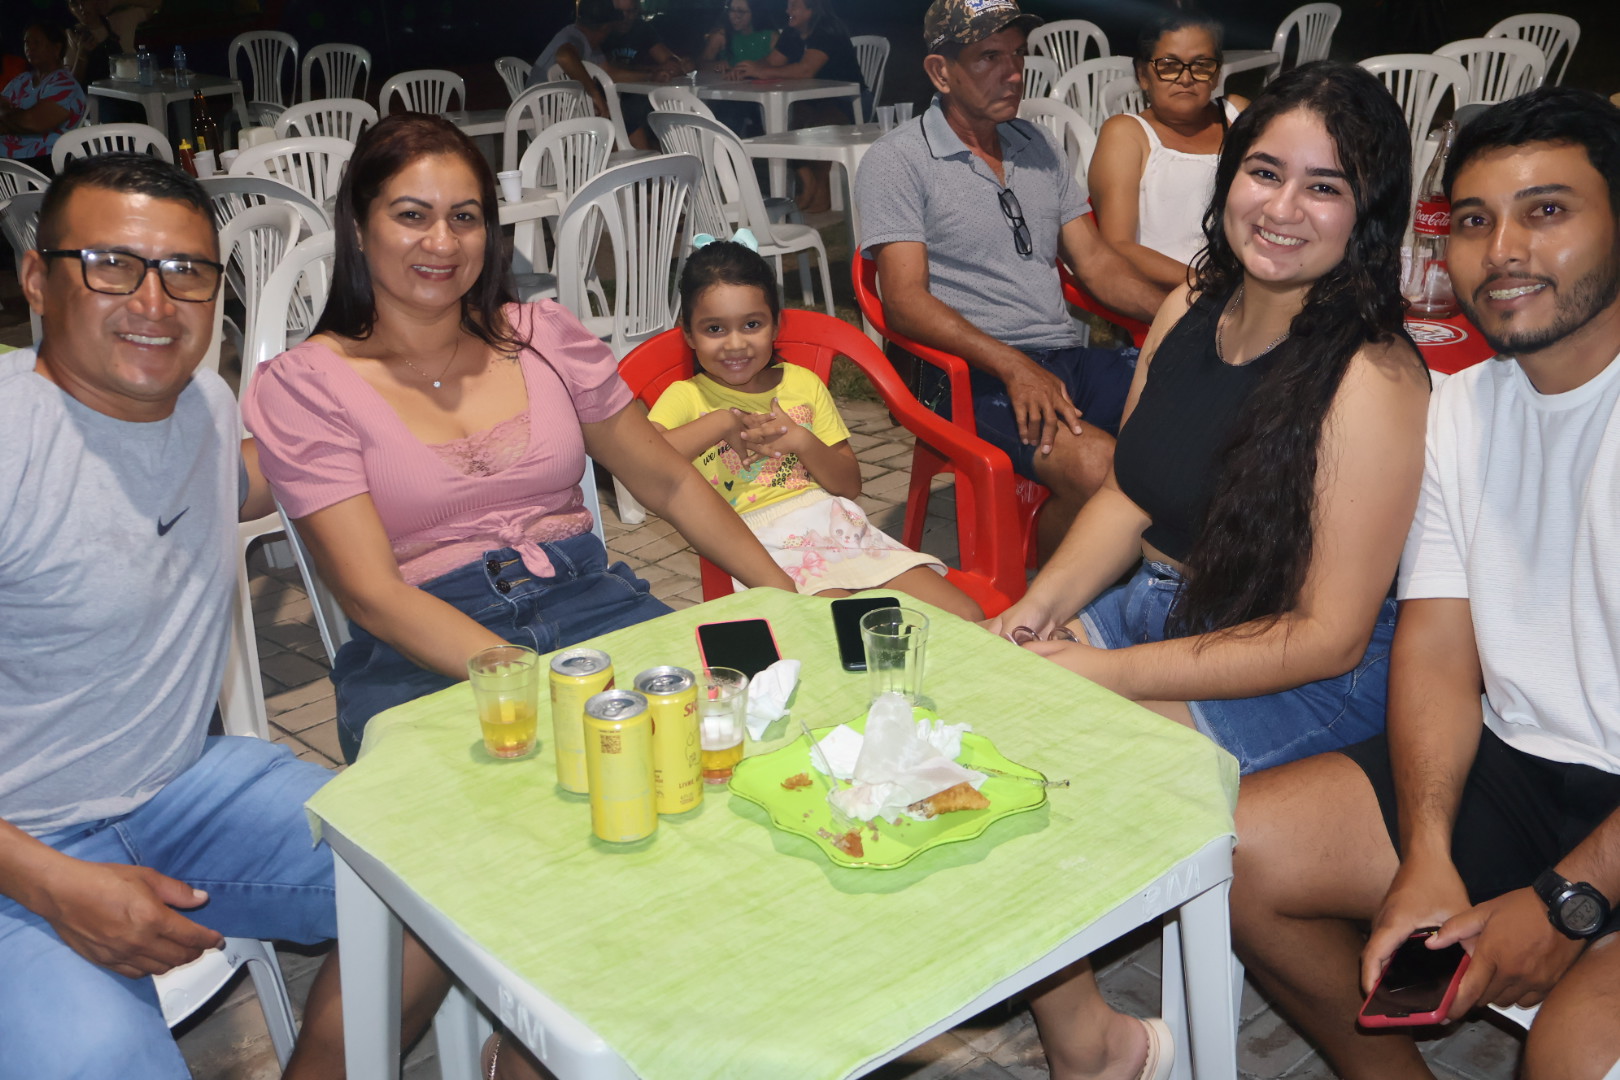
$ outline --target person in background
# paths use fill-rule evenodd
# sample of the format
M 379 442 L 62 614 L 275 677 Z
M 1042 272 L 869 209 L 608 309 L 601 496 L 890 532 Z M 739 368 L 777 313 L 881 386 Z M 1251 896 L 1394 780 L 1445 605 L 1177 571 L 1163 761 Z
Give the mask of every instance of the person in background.
M 0 154 L 51 175 L 50 154 L 58 137 L 80 123 L 88 107 L 85 93 L 66 65 L 67 34 L 59 24 L 36 21 L 24 31 L 23 50 L 30 67 L 0 90 Z
M 1227 129 L 1247 102 L 1242 97 L 1211 98 L 1220 72 L 1222 28 L 1207 16 L 1183 12 L 1167 16 L 1141 34 L 1135 59 L 1135 76 L 1149 103 L 1142 113 L 1113 115 L 1102 125 L 1087 177 L 1099 230 L 1144 276 L 1169 289 L 1188 282 L 1189 265 L 1205 244 L 1201 216 L 1212 191 L 1219 153 Z
M 160 11 L 162 0 L 69 0 L 68 9 L 77 22 L 69 33 L 68 63 L 77 79 L 84 84 L 111 76 L 110 61 L 114 55 L 135 53 L 137 28 Z
M 777 31 L 761 26 L 755 14 L 755 0 L 730 0 L 723 21 L 707 34 L 700 62 L 711 70 L 724 73 L 739 62 L 764 60 L 775 48 L 779 35 Z
M 765 59 L 737 63 L 728 74 L 735 78 L 821 79 L 853 82 L 861 86 L 863 114 L 870 114 L 871 92 L 863 83 L 858 60 L 849 32 L 831 6 L 831 0 L 788 0 L 786 11 L 788 24 Z M 801 186 L 795 200 L 805 213 L 825 212 L 831 207 L 830 162 L 797 162 L 796 168 Z M 798 127 L 851 123 L 855 117 L 849 102 L 825 99 L 797 103 L 793 106 L 792 125 Z
M 562 78 L 573 80 L 585 89 L 599 117 L 612 117 L 611 109 L 602 88 L 583 65 L 587 62 L 598 65 L 614 81 L 653 78 L 665 80 L 690 71 L 692 67 L 657 40 L 640 17 L 639 0 L 577 0 L 575 22 L 555 35 L 534 63 L 525 84 L 528 88 L 552 80 L 551 69 L 560 66 Z M 635 148 L 646 150 L 658 149 L 644 123 L 650 107 L 642 95 L 630 95 L 619 102 L 629 140 Z

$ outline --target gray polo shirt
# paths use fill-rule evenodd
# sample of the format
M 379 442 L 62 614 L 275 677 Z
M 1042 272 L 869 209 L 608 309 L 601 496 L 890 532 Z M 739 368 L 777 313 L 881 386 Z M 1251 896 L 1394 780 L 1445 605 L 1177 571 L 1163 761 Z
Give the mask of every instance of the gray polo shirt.
M 1063 153 L 1042 128 L 1020 119 L 998 125 L 1007 185 L 1014 192 L 1031 235 L 1032 253 L 1023 257 L 1016 252 L 1013 230 L 998 201 L 1002 185 L 988 166 L 968 149 L 946 122 L 938 95 L 917 122 L 904 123 L 877 141 L 863 158 L 854 187 L 862 222 L 861 244 L 867 251 L 888 242 L 919 241 L 928 245 L 930 292 L 990 336 L 1022 350 L 1062 349 L 1083 343 L 1064 304 L 1056 263 L 1060 228 L 1089 209 Z

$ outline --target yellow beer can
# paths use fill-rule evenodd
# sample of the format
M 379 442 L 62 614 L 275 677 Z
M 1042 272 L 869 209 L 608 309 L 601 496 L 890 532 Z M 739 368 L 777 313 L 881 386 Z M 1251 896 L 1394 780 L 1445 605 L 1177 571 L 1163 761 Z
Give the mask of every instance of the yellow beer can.
M 584 714 L 585 756 L 589 780 L 592 829 L 597 837 L 608 842 L 631 842 L 648 836 L 658 827 L 654 791 L 653 736 L 647 698 L 636 691 L 616 689 L 595 694 L 586 704 Z
M 690 670 L 674 666 L 662 666 L 643 671 L 635 677 L 634 689 L 648 699 L 652 725 L 656 807 L 660 815 L 680 814 L 695 808 L 702 800 L 701 759 L 695 678 Z
M 592 696 L 614 687 L 614 669 L 608 653 L 588 648 L 576 648 L 560 652 L 551 659 L 549 677 L 558 783 L 567 791 L 585 795 L 589 790 L 585 756 L 583 717 L 585 704 Z

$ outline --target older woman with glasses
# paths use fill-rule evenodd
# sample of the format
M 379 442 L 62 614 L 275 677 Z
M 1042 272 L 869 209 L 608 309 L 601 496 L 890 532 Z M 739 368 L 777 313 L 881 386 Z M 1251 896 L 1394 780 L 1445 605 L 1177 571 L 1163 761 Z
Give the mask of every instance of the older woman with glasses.
M 1100 231 L 1146 278 L 1171 289 L 1187 282 L 1189 265 L 1204 244 L 1200 218 L 1212 188 L 1218 156 L 1228 127 L 1246 103 L 1241 97 L 1212 98 L 1220 68 L 1222 27 L 1208 17 L 1181 12 L 1159 20 L 1140 36 L 1135 61 L 1136 78 L 1149 103 L 1141 114 L 1120 114 L 1102 124 L 1087 179 Z

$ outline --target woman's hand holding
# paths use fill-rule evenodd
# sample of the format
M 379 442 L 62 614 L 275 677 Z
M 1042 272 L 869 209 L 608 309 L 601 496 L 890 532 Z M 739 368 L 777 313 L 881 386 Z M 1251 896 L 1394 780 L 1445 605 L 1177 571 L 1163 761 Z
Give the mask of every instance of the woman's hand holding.
M 1031 592 L 1026 592 L 1025 596 L 999 614 L 983 621 L 981 625 L 994 634 L 1022 644 L 1026 636 L 1021 633 L 1015 636 L 1015 629 L 1026 630 L 1038 639 L 1043 639 L 1055 628 L 1060 625 L 1060 618 L 1050 605 L 1045 603 Z

